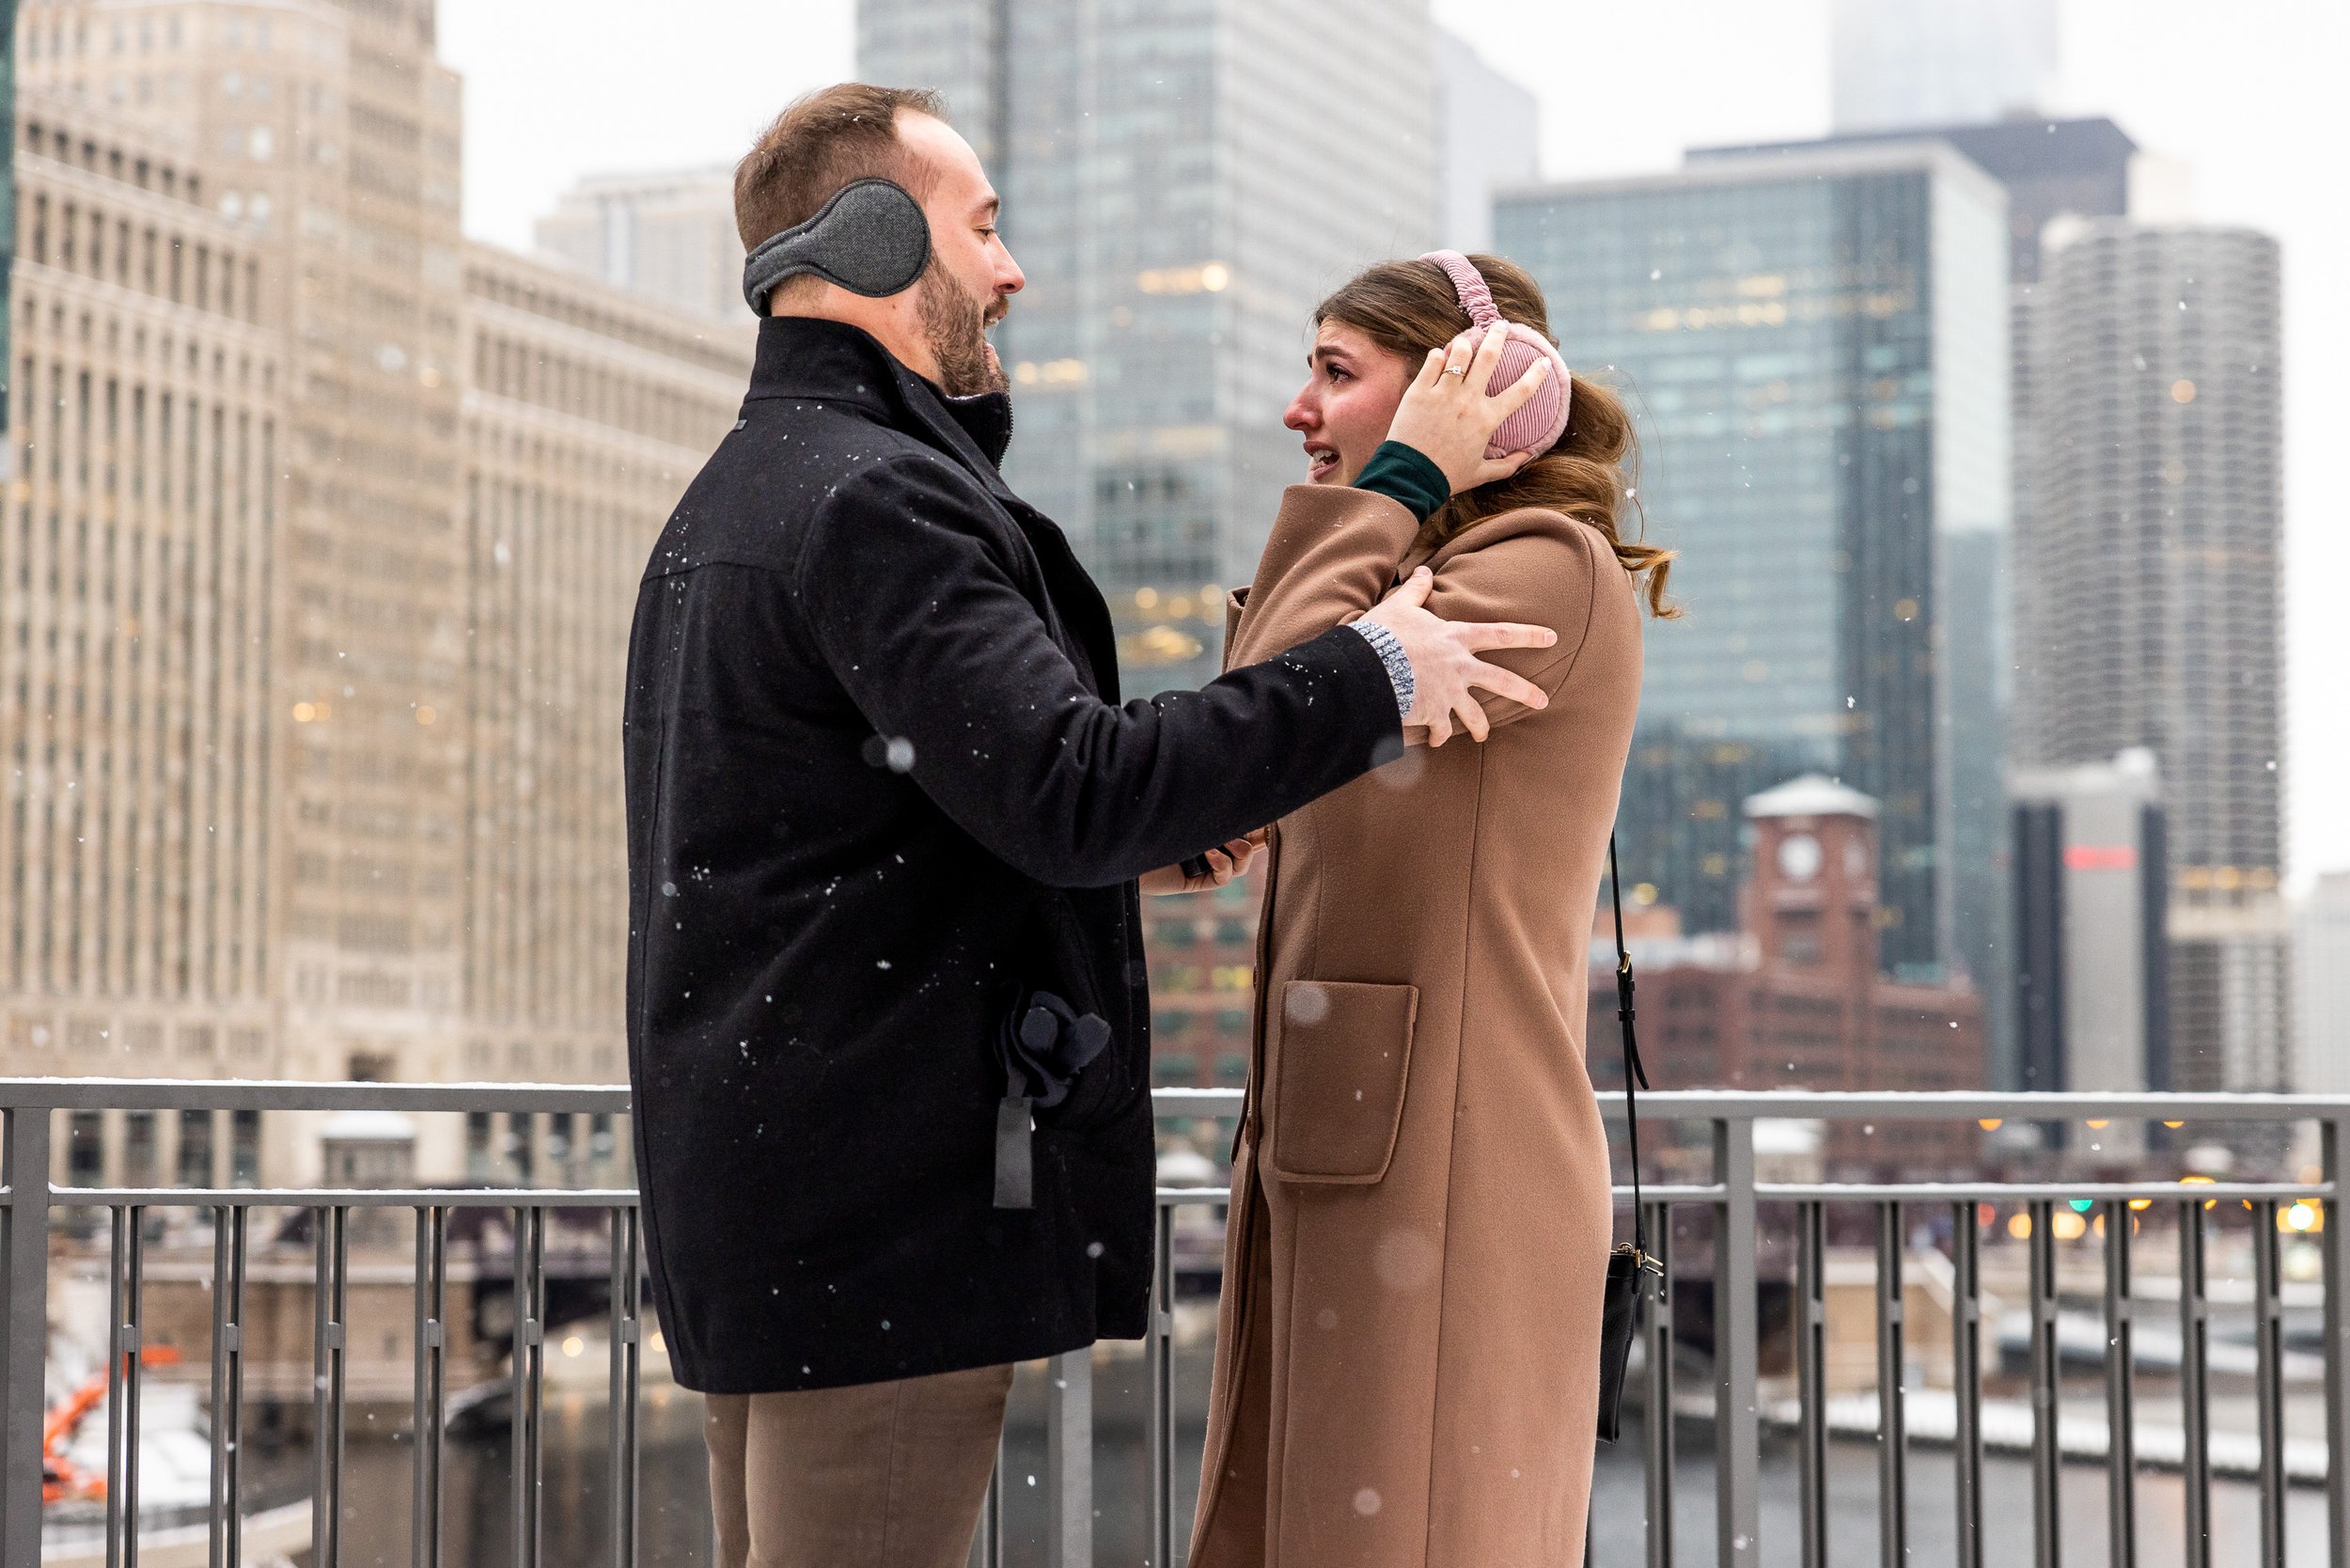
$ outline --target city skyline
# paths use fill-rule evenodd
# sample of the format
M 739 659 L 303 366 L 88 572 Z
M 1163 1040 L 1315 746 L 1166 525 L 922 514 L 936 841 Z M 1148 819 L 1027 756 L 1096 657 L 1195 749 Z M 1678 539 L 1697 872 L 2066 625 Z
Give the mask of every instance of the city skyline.
M 1590 1559 L 1885 1555 L 2350 1558 L 2350 827 L 2336 681 L 2350 632 L 2324 591 L 2350 561 L 2323 461 L 2350 405 L 2320 357 L 2350 337 L 2350 205 L 2323 196 L 2331 63 L 2350 49 L 2342 0 L 2271 0 L 2310 23 L 2255 97 L 2233 36 L 2179 0 L 1725 0 L 1606 10 L 1538 0 L 0 0 L 16 53 L 0 60 L 0 996 L 7 1561 L 277 1557 L 713 1563 L 735 1524 L 717 1386 L 841 1385 L 1010 1356 L 975 1559 L 1182 1563 L 1191 1477 L 1230 1475 L 1234 1326 L 1293 1321 L 1289 1425 L 1374 1418 L 1371 1467 L 1275 1520 L 1418 1562 L 1427 1518 L 1579 1486 L 1590 1431 L 1558 1243 L 1610 1243 L 1608 1321 L 1632 1283 L 1643 1362 L 1592 1471 Z M 1542 721 L 1453 747 L 1486 847 L 1418 808 L 1364 833 L 1300 831 L 1224 886 L 1171 897 L 1062 890 L 1083 846 L 1027 844 L 995 722 L 1018 726 L 1019 682 L 927 679 L 903 633 L 930 613 L 973 669 L 1037 629 L 1000 590 L 1009 566 L 1070 663 L 1134 698 L 1207 680 L 1299 452 L 1283 427 L 1319 296 L 1373 256 L 1484 241 L 1534 274 L 1568 360 L 1637 425 L 1622 534 L 1680 550 L 1661 622 L 1603 594 L 1583 635 L 1498 548 L 1445 588 L 1524 594 L 1562 645 L 1526 663 L 1564 727 L 1512 823 L 1509 757 Z M 1031 285 L 996 342 L 1022 432 L 1007 459 L 923 413 L 928 389 L 851 326 L 757 320 L 740 304 L 731 159 L 798 92 L 858 73 L 941 88 L 1006 199 L 996 216 Z M 933 506 L 827 503 L 876 463 L 988 484 L 980 626 L 944 569 L 878 613 L 871 551 L 776 557 L 802 523 L 937 537 Z M 673 643 L 728 666 L 665 707 L 731 755 L 644 717 L 640 675 Z M 871 423 L 871 374 L 791 383 L 807 334 L 853 342 L 906 384 Z M 1375 1221 L 1341 1286 L 1292 1232 L 1341 1209 Z M 1138 702 L 1113 745 L 1181 782 L 1183 740 Z M 1049 1234 L 1071 1310 L 1039 1313 L 1053 1268 L 968 1268 Z M 1466 1282 L 1509 1318 L 1387 1309 Z M 1340 718 L 1394 714 L 1360 640 L 1333 630 L 1370 685 Z M 711 1324 L 758 1351 L 748 1380 L 710 1374 Z M 1063 1053 L 1034 1084 L 1035 1024 L 1083 1010 Z M 796 491 L 744 447 L 777 433 L 807 458 Z M 1621 705 L 1591 780 L 1590 686 Z M 1581 790 L 1590 859 L 1550 842 Z M 1470 1446 L 1492 1393 L 1527 1420 Z M 940 210 L 936 282 L 970 256 Z M 1847 32 L 1914 55 L 1873 72 Z M 2044 115 L 1984 119 L 2045 83 Z M 1421 1434 L 1458 1459 L 1416 1481 Z
M 862 0 L 857 67 L 875 81 L 935 83 L 984 157 L 1004 204 L 1002 229 L 1029 283 L 995 341 L 1011 383 L 1020 429 L 1003 464 L 1006 480 L 1064 530 L 1110 605 L 1127 692 L 1205 685 L 1218 672 L 1227 588 L 1250 581 L 1284 488 L 1297 480 L 1298 439 L 1281 421 L 1304 373 L 1300 327 L 1323 294 L 1371 260 L 1435 244 L 1438 95 L 1432 27 L 1412 0 L 1379 0 L 1378 24 L 1355 31 L 1340 71 L 1330 71 L 1293 46 L 1311 27 L 1303 0 L 1221 1 L 1180 11 L 1096 14 L 1095 0 L 1033 0 L 1007 13 L 988 0 Z
M 1631 868 L 1702 931 L 1729 928 L 1739 862 L 1738 800 L 1802 771 L 1834 774 L 1882 802 L 1882 951 L 1893 972 L 1920 980 L 1965 972 L 1981 985 L 1996 973 L 1998 895 L 1982 883 L 1999 815 L 1998 779 L 1968 765 L 2000 751 L 1992 639 L 1967 634 L 1990 624 L 1996 556 L 2009 521 L 2006 194 L 1982 168 L 1941 144 L 1928 141 L 1705 158 L 1668 175 L 1563 184 L 1505 195 L 1496 205 L 1496 239 L 1546 290 L 1554 331 L 1615 367 L 1642 429 L 1638 494 L 1652 539 L 1681 550 L 1673 584 L 1691 614 L 1649 637 L 1639 723 L 1620 812 Z
M 544 776 L 531 733 L 577 695 L 558 681 L 537 698 L 501 692 L 503 725 L 463 711 L 457 687 L 482 675 L 526 684 L 546 675 L 495 636 L 530 638 L 528 599 L 490 586 L 541 525 L 519 500 L 487 483 L 464 502 L 476 540 L 445 543 L 440 487 L 471 458 L 449 451 L 451 395 L 465 391 L 470 421 L 524 383 L 595 416 L 600 392 L 559 335 L 484 341 L 480 325 L 538 285 L 525 277 L 484 292 L 479 274 L 450 289 L 478 248 L 453 243 L 461 206 L 458 75 L 436 57 L 400 89 L 407 115 L 344 84 L 340 36 L 261 21 L 195 22 L 184 57 L 178 12 L 122 4 L 63 37 L 51 22 L 77 6 L 36 6 L 24 37 L 28 81 L 67 86 L 95 111 L 160 136 L 209 177 L 179 194 L 201 217 L 190 289 L 201 306 L 209 254 L 221 313 L 357 353 L 338 377 L 324 376 L 263 336 L 238 386 L 258 392 L 212 432 L 234 504 L 232 532 L 199 545 L 186 570 L 218 604 L 199 604 L 191 635 L 213 640 L 181 660 L 226 672 L 162 702 L 200 699 L 201 759 L 171 760 L 139 727 L 142 697 L 115 708 L 114 687 L 92 676 L 91 699 L 120 729 L 113 743 L 128 770 L 160 767 L 178 792 L 97 823 L 105 841 L 92 869 L 82 844 L 85 817 L 113 805 L 79 797 L 17 836 L 18 930 L 10 962 L 51 987 L 90 982 L 288 1007 L 296 1022 L 326 1025 L 340 1034 L 322 1059 L 358 1078 L 377 1075 L 494 989 L 509 991 L 498 1021 L 507 1028 L 543 1029 L 551 1059 L 594 1058 L 608 1001 L 572 995 L 584 967 L 544 994 L 514 989 L 506 924 L 529 940 L 540 909 L 526 889 L 544 891 L 594 860 L 591 823 L 565 823 L 583 859 L 539 832 L 546 814 L 505 797 L 527 798 Z M 2134 143 L 2112 121 L 2014 124 L 1935 133 L 1941 184 L 1923 205 L 1850 192 L 1864 221 L 1832 247 L 1929 278 L 1933 318 L 1891 323 L 1882 342 L 1845 344 L 1828 356 L 1869 367 L 1862 384 L 1814 386 L 1785 379 L 1744 388 L 1796 406 L 1736 420 L 1732 474 L 1701 473 L 1716 463 L 1707 443 L 1742 391 L 1703 385 L 1668 337 L 1619 318 L 1657 260 L 1698 293 L 1647 299 L 1647 316 L 1721 314 L 1700 296 L 1731 284 L 1778 284 L 1800 295 L 1828 274 L 1802 234 L 1780 255 L 1772 225 L 1786 214 L 1747 204 L 1660 214 L 1643 224 L 1594 221 L 1647 270 L 1612 254 L 1590 277 L 1520 224 L 1511 236 L 1559 300 L 1557 323 L 1630 384 L 1658 469 L 1643 488 L 1659 538 L 1692 550 L 1680 587 L 1697 614 L 1651 651 L 1651 706 L 1754 752 L 1761 774 L 1652 791 L 1636 780 L 1627 802 L 1671 800 L 1728 831 L 1735 792 L 1800 767 L 1826 765 L 1887 802 L 1886 948 L 1896 971 L 1919 978 L 1963 954 L 1978 984 L 2002 990 L 1982 935 L 1962 930 L 2001 902 L 1953 889 L 1998 833 L 1967 830 L 1959 820 L 1979 793 L 1952 767 L 1999 753 L 1995 729 L 1970 725 L 1923 651 L 1949 626 L 1984 619 L 1946 605 L 1957 536 L 1996 535 L 2003 522 L 2006 415 L 1965 389 L 1989 387 L 1998 355 L 1952 358 L 1951 345 L 1988 345 L 2002 326 L 1998 243 L 1967 248 L 1953 271 L 1945 253 L 1952 236 L 2005 230 L 2018 280 L 2038 270 L 2019 233 L 2057 211 L 2113 212 L 2135 185 Z M 1037 293 L 1000 337 L 1029 435 L 1007 471 L 1068 525 L 1124 615 L 1135 685 L 1188 683 L 1213 672 L 1214 584 L 1245 580 L 1291 444 L 1275 407 L 1294 380 L 1283 337 L 1314 296 L 1365 255 L 1414 250 L 1437 212 L 1428 164 L 1414 153 L 1451 154 L 1424 55 L 1412 42 L 1437 35 L 1415 0 L 1399 0 L 1329 94 L 1302 70 L 1287 13 L 1267 12 L 1243 69 L 1197 47 L 1195 21 L 1178 20 L 1091 46 L 1061 48 L 1075 0 L 1042 0 L 1008 14 L 974 0 L 870 0 L 863 16 L 898 41 L 871 54 L 871 75 L 940 80 L 1011 198 L 1006 232 L 1026 252 Z M 2280 865 L 2275 725 L 2229 731 L 2223 770 L 2174 767 L 2166 746 L 2168 786 L 2210 798 L 2267 823 L 2265 844 L 2190 855 L 2184 876 L 2245 876 L 2273 896 Z M 1925 156 L 1910 138 L 1699 149 L 1670 175 L 1541 187 L 1552 193 L 1692 188 L 1847 174 L 1836 161 L 1888 167 Z M 572 227 L 605 254 L 572 259 L 613 283 L 639 238 L 604 193 L 669 194 L 703 228 L 723 165 L 655 180 L 585 180 L 572 189 Z M 1718 852 L 1660 861 L 1633 805 L 1626 823 L 1637 874 L 1705 929 L 1721 929 L 1697 862 L 1733 858 Z M 315 812 L 259 804 L 295 776 L 349 782 L 350 808 Z M 2232 653 L 2246 636 L 2273 635 L 2273 615 L 2230 626 L 2226 651 L 2212 653 L 2268 695 L 2280 687 L 2273 667 Z M 66 210 L 34 207 L 26 242 L 75 266 Z M 465 581 L 466 669 L 452 665 L 446 605 L 436 607 L 433 584 Z M 1862 432 L 1841 477 L 1800 439 L 1828 424 Z M 1989 200 L 1946 200 L 1941 186 L 1965 195 L 1981 166 L 2026 196 L 2010 214 Z M 402 803 L 456 776 L 474 801 L 456 818 Z M 1840 598 L 1802 588 L 1807 552 L 1835 546 Z M 406 554 L 344 548 L 334 530 L 400 527 Z M 317 173 L 336 153 L 339 102 L 351 105 L 351 176 Z M 999 43 L 941 23 L 1011 16 L 1020 31 Z M 240 651 L 248 642 L 291 672 L 290 718 L 269 693 L 281 677 Z M 550 624 L 563 637 L 588 636 L 588 623 L 560 591 Z M 494 463 L 538 462 L 535 431 L 515 431 Z M 161 864 L 150 908 L 118 868 Z M 2183 801 L 2178 842 L 2199 843 L 2208 808 Z M 1776 330 L 1798 359 L 1821 346 L 1796 341 L 1799 297 Z M 465 1051 L 470 1068 L 524 1060 L 504 1044 Z M 486 881 L 465 850 L 468 834 L 493 836 Z M 81 260 L 131 263 L 95 231 Z M 576 714 L 548 731 L 568 754 L 585 735 Z M 1805 520 L 1754 510 L 1777 485 Z M 2159 282 L 2131 320 L 2194 288 Z M 275 512 L 286 513 L 292 556 L 272 557 Z M 704 254 L 690 307 L 707 309 L 712 258 Z M 24 414 L 66 408 L 69 379 Z M 1854 529 L 1851 511 L 1884 519 L 1884 539 Z M 303 67 L 274 85 L 274 55 L 296 55 Z M 2277 264 L 2270 260 L 2264 312 L 2274 337 Z M 1784 421 L 1825 398 L 1826 424 Z M 2258 498 L 2264 539 L 2279 516 L 2273 493 Z M 1248 149 L 1283 149 L 1221 180 Z M 1472 77 L 1507 84 L 1481 55 L 1469 55 Z M 391 849 L 365 823 L 407 823 Z M 517 833 L 545 841 L 506 859 L 503 845 Z M 131 439 L 145 441 L 136 401 L 124 404 Z M 457 562 L 495 534 L 496 558 Z M 320 470 L 321 454 L 358 454 L 340 471 Z M 539 222 L 542 240 L 560 227 L 565 203 Z M 2025 485 L 2044 500 L 2062 489 L 2053 477 Z M 382 441 L 388 432 L 415 445 L 412 462 Z M 1866 432 L 1916 428 L 1927 445 Z M 606 526 L 591 510 L 553 525 Z M 1520 212 L 1532 189 L 1504 196 L 1503 212 Z M 598 946 L 576 921 L 561 942 Z M 1714 256 L 1716 227 L 1740 243 Z M 2020 745 L 2013 760 L 2061 760 Z M 168 457 L 168 403 L 155 410 Z M 343 408 L 369 410 L 364 436 Z M 1820 496 L 1838 519 L 1819 533 Z M 1791 542 L 1778 557 L 1749 541 Z M 1319 207 L 1284 194 L 1313 187 Z
M 2115 0 L 2073 0 L 2064 8 L 2059 114 L 2109 115 L 2148 150 L 2192 163 L 2199 219 L 2252 224 L 2280 238 L 2285 256 L 2289 660 L 2298 669 L 2350 663 L 2350 624 L 2323 614 L 2323 584 L 2350 570 L 2350 532 L 2328 528 L 2324 432 L 2350 421 L 2350 393 L 2295 370 L 2350 330 L 2350 304 L 2325 282 L 2350 266 L 2350 212 L 2302 198 L 2300 171 L 2275 148 L 2320 145 L 2337 133 L 2326 121 L 2319 62 L 2350 48 L 2350 13 L 2308 3 L 2281 8 L 2277 32 L 2252 37 L 2177 0 L 2131 7 Z M 808 0 L 791 8 L 792 48 L 785 55 L 738 49 L 744 32 L 774 28 L 772 7 L 706 0 L 624 57 L 591 46 L 631 11 L 619 0 L 556 8 L 547 0 L 446 0 L 443 55 L 467 75 L 467 230 L 523 245 L 561 188 L 584 174 L 728 161 L 790 95 L 851 73 L 854 34 L 851 0 Z M 1433 14 L 1541 97 L 1545 180 L 1675 167 L 1688 147 L 1813 137 L 1828 131 L 1829 59 L 1826 0 L 1792 0 L 1762 8 L 1700 3 L 1701 23 L 1643 11 L 1567 14 L 1522 0 L 1438 0 Z M 2350 863 L 2350 815 L 2321 814 L 2325 780 L 2350 768 L 2350 731 L 2326 724 L 2322 692 L 2304 681 L 2292 686 L 2289 797 L 2303 806 L 2289 823 L 2291 886 Z M 611 118 L 609 93 L 633 93 L 646 112 Z M 1628 70 L 1620 62 L 1665 57 L 1671 70 Z M 1544 71 L 1546 60 L 1616 62 Z M 2279 33 L 2297 37 L 2295 48 L 2273 49 Z

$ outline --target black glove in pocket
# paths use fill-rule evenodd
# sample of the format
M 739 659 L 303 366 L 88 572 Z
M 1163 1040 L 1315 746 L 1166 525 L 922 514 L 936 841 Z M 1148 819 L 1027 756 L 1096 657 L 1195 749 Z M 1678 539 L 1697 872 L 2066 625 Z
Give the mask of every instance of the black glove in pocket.
M 1083 1102 L 1099 1102 L 1103 1079 L 1114 1062 L 1104 1062 L 1089 1074 L 1087 1069 L 1102 1058 L 1112 1035 L 1109 1024 L 1096 1013 L 1079 1014 L 1065 999 L 1047 992 L 1024 992 L 996 1027 L 995 1044 L 1006 1075 L 1006 1095 L 997 1112 L 994 1203 L 998 1209 L 1033 1207 L 1032 1112 L 1072 1105 L 1073 1092 Z

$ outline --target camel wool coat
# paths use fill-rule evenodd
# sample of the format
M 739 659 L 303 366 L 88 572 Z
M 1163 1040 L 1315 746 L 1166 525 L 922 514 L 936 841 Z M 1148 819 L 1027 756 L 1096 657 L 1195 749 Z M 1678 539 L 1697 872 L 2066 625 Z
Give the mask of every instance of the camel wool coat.
M 1228 604 L 1227 664 L 1247 662 L 1361 615 L 1418 563 L 1435 572 L 1430 609 L 1450 619 L 1546 623 L 1557 645 L 1488 655 L 1543 686 L 1551 700 L 1539 713 L 1480 693 L 1494 727 L 1489 741 L 1420 745 L 1274 824 L 1261 925 L 1253 1069 L 1233 1165 L 1223 1303 L 1191 1568 L 1571 1568 L 1581 1563 L 1595 1435 L 1601 1298 L 1612 1228 L 1608 1147 L 1585 1067 L 1584 1026 L 1590 927 L 1637 704 L 1642 649 L 1634 585 L 1601 533 L 1552 510 L 1523 509 L 1481 521 L 1430 553 L 1409 510 L 1392 499 L 1346 488 L 1290 487 L 1251 588 Z

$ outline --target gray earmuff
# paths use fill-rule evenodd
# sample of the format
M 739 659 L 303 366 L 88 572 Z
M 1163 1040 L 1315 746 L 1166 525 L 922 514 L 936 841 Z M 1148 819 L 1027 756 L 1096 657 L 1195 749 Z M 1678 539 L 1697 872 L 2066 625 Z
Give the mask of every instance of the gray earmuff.
M 770 293 L 779 283 L 794 275 L 812 274 L 864 297 L 883 298 L 903 291 L 920 276 L 930 258 L 930 231 L 918 202 L 900 185 L 881 178 L 866 178 L 848 184 L 827 200 L 812 217 L 760 243 L 745 257 L 744 296 L 755 313 L 764 317 Z

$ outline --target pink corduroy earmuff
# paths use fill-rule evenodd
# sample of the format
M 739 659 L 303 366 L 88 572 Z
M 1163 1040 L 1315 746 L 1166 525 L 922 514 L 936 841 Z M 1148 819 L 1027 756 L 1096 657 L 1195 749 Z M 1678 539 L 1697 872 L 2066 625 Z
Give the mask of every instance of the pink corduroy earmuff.
M 1525 449 L 1538 456 L 1559 442 L 1568 425 L 1572 374 L 1558 348 L 1536 329 L 1518 322 L 1507 322 L 1508 337 L 1485 393 L 1491 396 L 1511 385 L 1540 358 L 1548 358 L 1552 369 L 1528 400 L 1499 425 L 1486 449 L 1488 459 L 1498 459 Z M 1458 299 L 1479 334 L 1501 318 L 1484 279 L 1467 257 L 1454 250 L 1437 250 L 1419 258 L 1442 267 L 1453 283 Z

